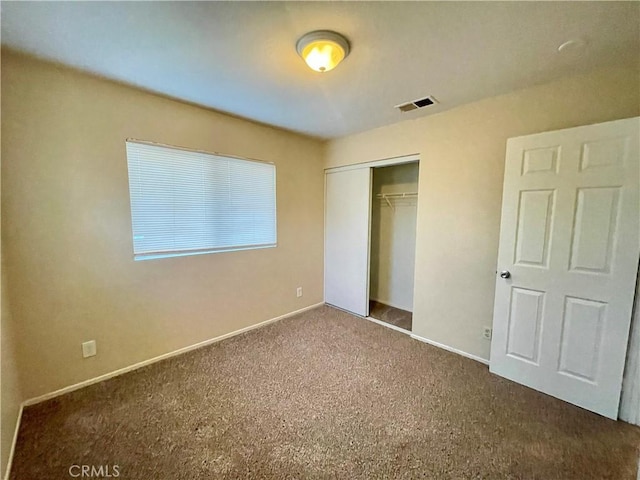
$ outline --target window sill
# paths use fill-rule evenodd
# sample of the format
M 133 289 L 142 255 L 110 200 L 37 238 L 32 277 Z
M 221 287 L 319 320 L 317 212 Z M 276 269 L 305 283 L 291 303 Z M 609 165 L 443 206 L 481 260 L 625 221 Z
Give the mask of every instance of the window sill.
M 231 247 L 220 249 L 201 250 L 193 251 L 181 251 L 160 253 L 156 253 L 134 254 L 134 261 L 139 261 L 161 259 L 166 258 L 190 256 L 217 253 L 221 253 L 239 251 L 272 248 L 277 247 L 277 243 L 275 244 L 261 245 L 241 247 Z

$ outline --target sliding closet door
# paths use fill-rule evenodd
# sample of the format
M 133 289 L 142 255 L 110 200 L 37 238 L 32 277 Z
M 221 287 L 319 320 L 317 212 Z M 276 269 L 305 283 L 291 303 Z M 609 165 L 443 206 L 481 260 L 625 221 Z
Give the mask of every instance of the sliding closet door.
M 371 168 L 359 168 L 326 173 L 325 209 L 325 299 L 327 303 L 362 316 L 368 316 L 369 300 L 369 240 L 371 201 Z

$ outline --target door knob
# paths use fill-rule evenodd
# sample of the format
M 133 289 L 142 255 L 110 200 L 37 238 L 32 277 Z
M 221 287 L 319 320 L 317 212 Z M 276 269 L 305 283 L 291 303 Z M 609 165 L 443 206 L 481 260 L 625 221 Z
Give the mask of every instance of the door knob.
M 507 279 L 511 277 L 511 276 L 510 272 L 505 270 L 500 272 L 500 277 L 504 279 Z

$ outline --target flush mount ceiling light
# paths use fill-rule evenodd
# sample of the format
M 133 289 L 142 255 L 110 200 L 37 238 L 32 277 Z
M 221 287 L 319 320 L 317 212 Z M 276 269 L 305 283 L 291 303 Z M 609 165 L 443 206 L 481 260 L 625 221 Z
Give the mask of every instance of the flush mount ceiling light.
M 310 68 L 319 72 L 326 72 L 331 70 L 337 66 L 349 53 L 350 49 L 348 41 L 341 35 L 332 31 L 321 30 L 308 33 L 301 37 L 298 41 L 296 47 L 298 53 L 305 61 Z

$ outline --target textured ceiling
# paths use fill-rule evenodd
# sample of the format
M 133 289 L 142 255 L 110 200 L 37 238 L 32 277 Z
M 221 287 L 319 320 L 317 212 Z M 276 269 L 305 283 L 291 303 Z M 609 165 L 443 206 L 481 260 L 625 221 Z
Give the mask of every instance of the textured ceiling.
M 445 110 L 467 102 L 613 64 L 637 64 L 640 58 L 640 2 L 203 2 L 2 2 L 2 45 L 165 95 L 320 138 L 332 138 Z M 349 57 L 334 71 L 322 74 L 311 71 L 296 54 L 295 43 L 302 34 L 315 29 L 333 29 L 347 36 L 353 48 Z M 440 104 L 424 109 L 400 114 L 393 105 L 433 94 Z M 556 48 L 568 39 L 583 38 L 586 47 L 559 53 Z

